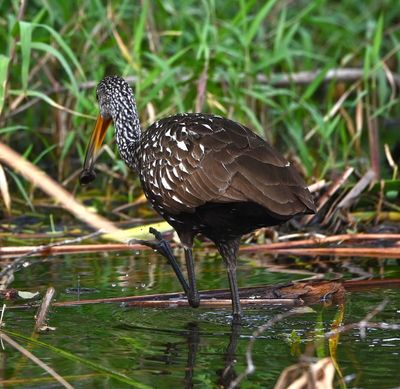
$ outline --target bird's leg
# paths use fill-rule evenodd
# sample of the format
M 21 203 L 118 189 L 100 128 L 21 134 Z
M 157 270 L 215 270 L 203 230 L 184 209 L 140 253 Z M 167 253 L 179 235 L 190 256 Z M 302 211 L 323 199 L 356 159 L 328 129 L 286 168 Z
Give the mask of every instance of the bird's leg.
M 189 303 L 191 307 L 196 308 L 200 305 L 200 297 L 197 288 L 196 284 L 195 271 L 192 251 L 191 247 L 184 246 L 184 249 L 187 269 L 189 286 L 189 292 L 187 295 Z
M 242 313 L 236 275 L 236 258 L 240 242 L 240 238 L 227 241 L 220 242 L 215 242 L 221 255 L 223 258 L 227 267 L 228 278 L 231 292 L 232 305 L 233 323 L 237 323 L 240 324 Z
M 130 244 L 134 243 L 138 243 L 146 246 L 151 248 L 155 250 L 165 257 L 173 269 L 178 279 L 181 284 L 186 295 L 189 296 L 190 290 L 187 282 L 172 251 L 172 249 L 168 241 L 163 238 L 160 232 L 150 226 L 149 232 L 155 236 L 156 241 L 139 240 L 135 239 L 129 241 Z
M 178 234 L 184 249 L 187 271 L 189 287 L 189 290 L 187 294 L 189 305 L 194 308 L 198 307 L 200 304 L 200 297 L 197 289 L 195 275 L 195 270 L 192 250 L 193 244 L 194 235 L 192 232 L 184 231 L 177 229 Z

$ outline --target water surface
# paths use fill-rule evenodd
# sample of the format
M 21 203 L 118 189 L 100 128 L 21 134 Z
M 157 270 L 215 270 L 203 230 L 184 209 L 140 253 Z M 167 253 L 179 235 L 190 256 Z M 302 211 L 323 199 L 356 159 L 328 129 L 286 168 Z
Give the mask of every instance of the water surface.
M 224 387 L 246 368 L 245 351 L 252 333 L 256 328 L 288 308 L 283 307 L 246 309 L 242 328 L 231 327 L 229 309 L 181 308 L 160 309 L 130 308 L 120 304 L 97 304 L 68 307 L 54 307 L 47 323 L 56 330 L 38 335 L 37 339 L 110 369 L 154 388 Z M 119 253 L 80 254 L 34 259 L 32 265 L 19 271 L 12 287 L 44 293 L 49 286 L 56 288 L 56 301 L 170 292 L 179 290 L 179 284 L 165 260 L 152 252 L 123 252 Z M 309 313 L 298 313 L 280 322 L 266 332 L 256 341 L 253 354 L 256 371 L 240 383 L 242 388 L 273 387 L 283 369 L 298 362 L 301 355 L 324 357 L 330 355 L 328 340 L 322 340 L 316 334 L 331 330 L 335 319 L 344 313 L 344 323 L 357 322 L 386 297 L 389 305 L 374 320 L 400 323 L 400 292 L 396 289 L 372 289 L 374 290 L 347 293 L 345 303 L 341 306 L 330 304 L 313 306 Z M 392 388 L 400 385 L 400 333 L 388 330 L 369 329 L 364 339 L 358 330 L 352 330 L 341 335 L 336 349 L 338 365 L 348 388 Z M 124 387 L 128 385 L 102 374 L 79 362 L 69 360 L 52 351 L 19 339 L 18 341 L 68 380 L 75 388 Z M 6 345 L 3 354 L 2 377 L 9 387 L 57 387 L 40 368 Z M 270 267 L 275 261 L 263 255 L 253 256 L 241 254 L 238 270 L 239 286 L 245 286 L 285 282 L 302 278 L 306 275 L 283 272 L 269 272 Z M 196 267 L 200 289 L 228 287 L 224 265 L 217 255 L 196 250 Z M 5 315 L 6 328 L 28 336 L 32 335 L 35 309 L 18 310 L 10 308 Z M 378 274 L 377 261 L 360 261 L 358 265 Z M 335 375 L 336 387 L 340 387 L 339 373 Z M 75 292 L 78 287 L 85 292 L 78 296 Z M 299 268 L 305 270 L 304 262 Z M 36 383 L 28 382 L 34 378 Z

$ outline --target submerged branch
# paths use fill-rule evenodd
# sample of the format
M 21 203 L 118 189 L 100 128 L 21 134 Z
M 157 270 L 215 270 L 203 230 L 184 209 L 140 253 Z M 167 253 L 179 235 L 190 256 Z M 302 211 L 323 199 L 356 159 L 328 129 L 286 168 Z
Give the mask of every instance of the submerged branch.
M 342 302 L 345 296 L 346 284 L 338 281 L 316 280 L 309 281 L 301 281 L 279 285 L 267 285 L 252 287 L 245 287 L 239 288 L 239 295 L 243 306 L 248 306 L 283 305 L 288 306 L 319 303 L 325 301 Z M 105 298 L 81 300 L 73 300 L 53 303 L 52 306 L 63 307 L 82 305 L 105 303 L 117 303 L 132 307 L 181 307 L 188 306 L 186 298 L 183 293 L 176 292 L 172 293 L 155 294 L 136 296 L 129 296 Z M 202 308 L 218 308 L 231 306 L 230 291 L 229 289 L 210 290 L 200 291 L 201 301 Z M 19 308 L 23 307 L 27 308 L 29 306 L 19 306 Z

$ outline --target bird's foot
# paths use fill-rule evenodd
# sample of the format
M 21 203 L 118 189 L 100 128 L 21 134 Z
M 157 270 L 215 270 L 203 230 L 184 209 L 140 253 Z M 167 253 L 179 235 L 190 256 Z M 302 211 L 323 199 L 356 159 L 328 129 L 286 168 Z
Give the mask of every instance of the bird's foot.
M 242 314 L 240 313 L 233 313 L 232 316 L 232 326 L 240 326 L 242 322 Z
M 193 308 L 198 308 L 200 305 L 200 296 L 197 290 L 192 294 L 189 291 L 189 294 L 187 296 L 189 305 Z
M 159 231 L 152 227 L 150 227 L 149 230 L 150 233 L 153 234 L 156 240 L 155 244 L 156 248 L 155 249 L 161 254 L 168 259 L 172 257 L 173 258 L 175 259 L 174 256 L 170 243 L 165 239 L 164 239 Z
M 140 244 L 151 248 L 156 251 L 157 251 L 162 255 L 168 259 L 172 257 L 174 257 L 171 246 L 170 245 L 168 241 L 164 239 L 159 231 L 151 227 L 150 226 L 149 232 L 154 235 L 156 240 L 155 241 L 151 241 L 139 239 L 132 239 L 128 241 L 129 246 L 130 245 L 135 244 Z
M 149 247 L 158 252 L 166 258 L 173 269 L 178 279 L 182 286 L 184 291 L 187 296 L 189 295 L 189 287 L 187 282 L 181 271 L 176 259 L 174 255 L 171 247 L 168 241 L 163 238 L 160 232 L 150 226 L 149 232 L 155 236 L 156 241 L 138 240 L 134 239 L 129 241 L 128 244 L 138 243 Z

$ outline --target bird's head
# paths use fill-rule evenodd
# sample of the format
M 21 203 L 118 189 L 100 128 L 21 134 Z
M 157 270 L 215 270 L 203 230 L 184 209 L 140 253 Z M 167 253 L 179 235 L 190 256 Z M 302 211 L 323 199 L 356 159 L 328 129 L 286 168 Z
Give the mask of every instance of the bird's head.
M 128 83 L 121 77 L 117 76 L 107 76 L 97 85 L 96 95 L 99 106 L 100 113 L 99 114 L 87 148 L 85 160 L 82 172 L 80 176 L 80 183 L 84 185 L 89 183 L 95 179 L 94 164 L 105 137 L 108 128 L 112 120 L 115 122 L 119 120 L 125 120 L 128 113 L 135 106 L 132 90 Z

